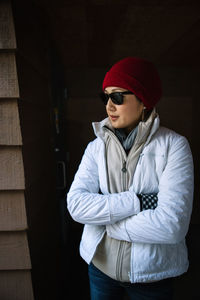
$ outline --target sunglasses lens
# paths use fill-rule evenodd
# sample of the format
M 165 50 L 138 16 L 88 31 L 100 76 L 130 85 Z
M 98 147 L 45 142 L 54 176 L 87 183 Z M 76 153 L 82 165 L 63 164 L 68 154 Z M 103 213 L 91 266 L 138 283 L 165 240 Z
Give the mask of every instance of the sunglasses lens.
M 113 103 L 119 105 L 123 104 L 123 95 L 121 93 L 117 92 L 109 94 L 103 93 L 101 93 L 99 94 L 101 99 L 105 105 L 107 105 L 109 98 L 111 99 Z
M 123 95 L 121 93 L 117 92 L 115 93 L 113 93 L 110 95 L 112 102 L 118 105 L 121 105 L 123 102 Z

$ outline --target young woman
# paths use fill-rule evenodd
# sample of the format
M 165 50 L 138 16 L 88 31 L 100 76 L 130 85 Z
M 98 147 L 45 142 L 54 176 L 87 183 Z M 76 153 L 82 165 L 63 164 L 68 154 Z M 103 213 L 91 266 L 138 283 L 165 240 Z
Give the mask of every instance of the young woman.
M 192 209 L 193 191 L 193 164 L 191 152 L 186 138 L 169 129 L 160 126 L 159 117 L 154 107 L 161 97 L 161 82 L 157 71 L 152 63 L 140 58 L 128 57 L 114 64 L 106 74 L 103 83 L 103 92 L 101 96 L 106 108 L 108 117 L 100 123 L 93 123 L 94 131 L 97 137 L 87 147 L 67 197 L 68 209 L 73 219 L 85 225 L 80 245 L 80 253 L 82 257 L 89 265 L 89 275 L 91 296 L 91 300 L 123 299 L 124 291 L 128 294 L 130 299 L 138 300 L 147 299 L 172 299 L 172 278 L 178 276 L 187 271 L 188 267 L 188 260 L 185 239 L 188 229 Z

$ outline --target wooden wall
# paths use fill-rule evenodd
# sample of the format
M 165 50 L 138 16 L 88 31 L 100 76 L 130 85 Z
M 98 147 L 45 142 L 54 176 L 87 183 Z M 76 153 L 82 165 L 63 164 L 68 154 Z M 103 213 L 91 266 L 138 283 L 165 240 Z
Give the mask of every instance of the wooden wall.
M 50 68 L 48 56 L 49 38 L 42 16 L 36 7 L 29 1 L 0 1 L 0 8 L 0 135 L 0 269 L 0 300 L 30 300 L 59 299 L 60 263 L 60 235 L 58 205 L 56 200 L 55 173 L 54 142 L 52 134 L 52 113 L 49 72 Z
M 16 65 L 16 58 L 15 54 L 16 48 L 16 43 L 12 13 L 11 4 L 5 0 L 0 3 L 0 129 L 0 200 L 0 299 L 13 300 L 30 300 L 34 299 L 32 285 L 30 269 L 31 269 L 31 263 L 27 235 L 27 217 L 26 213 L 24 192 L 25 188 L 25 183 L 24 168 L 22 150 L 22 140 L 19 115 L 18 107 L 19 89 Z

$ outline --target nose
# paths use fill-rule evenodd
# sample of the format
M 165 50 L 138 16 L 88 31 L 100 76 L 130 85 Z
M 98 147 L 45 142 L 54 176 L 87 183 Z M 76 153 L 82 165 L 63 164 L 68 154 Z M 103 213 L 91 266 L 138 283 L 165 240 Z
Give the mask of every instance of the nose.
M 107 110 L 112 110 L 112 111 L 116 110 L 115 104 L 114 104 L 110 98 L 109 98 L 106 106 Z

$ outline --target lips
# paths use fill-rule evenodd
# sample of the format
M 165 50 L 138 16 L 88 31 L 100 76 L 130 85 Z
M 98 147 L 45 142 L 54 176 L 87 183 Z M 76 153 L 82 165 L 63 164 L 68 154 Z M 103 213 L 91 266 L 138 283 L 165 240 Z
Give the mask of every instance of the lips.
M 110 115 L 110 119 L 113 121 L 117 120 L 119 117 L 118 116 L 114 116 Z

